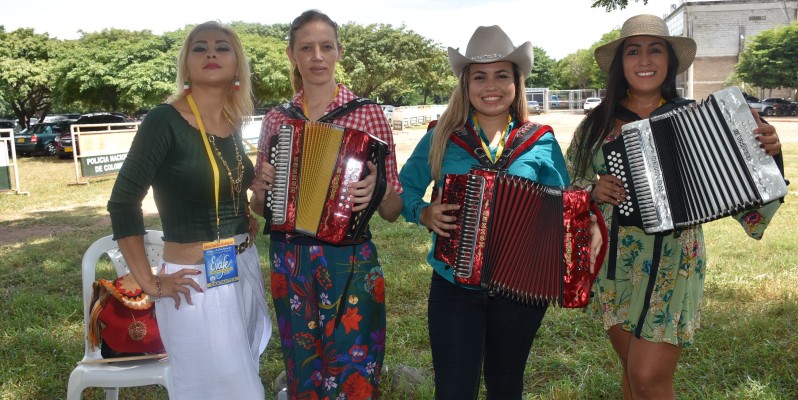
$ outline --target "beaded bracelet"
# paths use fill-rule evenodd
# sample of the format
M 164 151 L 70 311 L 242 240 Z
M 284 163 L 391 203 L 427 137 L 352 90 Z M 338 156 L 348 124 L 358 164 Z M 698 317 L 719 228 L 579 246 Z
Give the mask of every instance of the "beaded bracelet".
M 162 289 L 161 280 L 159 276 L 155 274 L 155 278 L 157 290 L 157 297 L 153 298 L 153 302 L 158 302 L 160 299 L 162 295 Z

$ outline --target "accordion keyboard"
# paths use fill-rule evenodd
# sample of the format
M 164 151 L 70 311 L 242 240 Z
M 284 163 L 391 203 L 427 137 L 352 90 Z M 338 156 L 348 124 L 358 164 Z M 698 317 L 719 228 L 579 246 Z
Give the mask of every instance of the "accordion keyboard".
M 476 250 L 477 238 L 482 211 L 481 200 L 484 196 L 485 184 L 485 178 L 481 176 L 469 174 L 467 179 L 463 205 L 462 222 L 462 227 L 471 227 L 475 229 L 468 229 L 464 228 L 460 233 L 460 245 L 457 251 L 456 261 L 454 267 L 454 274 L 461 278 L 468 278 L 472 276 L 474 263 L 474 255 Z
M 289 188 L 288 181 L 290 162 L 290 157 L 293 152 L 291 148 L 292 144 L 293 127 L 290 125 L 281 125 L 272 148 L 270 150 L 270 163 L 275 167 L 275 176 L 272 191 L 267 192 L 266 205 L 272 212 L 272 223 L 279 224 L 285 223 Z

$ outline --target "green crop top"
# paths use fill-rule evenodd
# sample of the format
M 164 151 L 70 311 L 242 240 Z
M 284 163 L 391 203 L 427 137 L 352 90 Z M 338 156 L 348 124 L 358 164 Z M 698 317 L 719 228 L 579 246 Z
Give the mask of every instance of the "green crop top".
M 152 109 L 141 124 L 115 182 L 107 208 L 110 214 L 114 239 L 137 235 L 144 235 L 145 231 L 141 204 L 151 185 L 153 189 L 154 199 L 159 212 L 165 241 L 184 243 L 215 240 L 217 235 L 214 184 L 212 169 L 200 132 L 188 123 L 172 105 L 164 104 Z M 225 166 L 217 159 L 220 180 L 219 199 L 220 234 L 222 238 L 248 232 L 248 219 L 246 215 L 247 199 L 246 189 L 251 185 L 253 174 L 253 164 L 246 155 L 239 136 L 233 135 L 226 138 L 217 137 L 215 143 L 230 167 L 234 170 L 236 163 L 234 146 L 238 145 L 244 167 L 243 189 L 239 196 L 238 216 L 234 212 L 229 180 Z

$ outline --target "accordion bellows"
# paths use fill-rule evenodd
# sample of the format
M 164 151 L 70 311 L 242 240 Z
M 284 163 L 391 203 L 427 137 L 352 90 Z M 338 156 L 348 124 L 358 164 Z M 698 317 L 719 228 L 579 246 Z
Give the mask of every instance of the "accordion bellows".
M 620 225 L 641 227 L 649 234 L 682 228 L 707 222 L 742 211 L 756 208 L 787 194 L 786 184 L 773 158 L 764 152 L 752 132 L 757 126 L 749 107 L 738 87 L 730 87 L 714 93 L 701 103 L 681 106 L 662 115 L 626 124 L 622 128 L 622 136 L 602 146 L 608 172 L 622 180 L 630 198 L 618 207 Z
M 452 267 L 455 281 L 466 286 L 480 286 L 492 292 L 528 305 L 557 304 L 567 308 L 585 307 L 590 299 L 590 289 L 603 260 L 605 249 L 598 255 L 594 272 L 590 271 L 590 238 L 589 234 L 591 205 L 588 191 L 582 190 L 563 190 L 546 186 L 528 179 L 488 168 L 475 167 L 466 175 L 446 175 L 441 200 L 444 204 L 461 204 L 461 209 L 447 213 L 458 218 L 449 238 L 437 236 L 435 258 Z M 605 244 L 607 240 L 603 221 L 597 208 L 593 207 L 599 218 Z
M 348 244 L 360 242 L 366 239 L 369 219 L 377 209 L 386 189 L 385 162 L 388 147 L 386 143 L 364 132 L 328 123 L 297 120 L 292 119 L 279 126 L 279 132 L 273 136 L 268 148 L 268 159 L 275 168 L 275 179 L 273 189 L 267 195 L 264 213 L 266 220 L 265 231 L 284 232 L 289 235 L 303 235 L 333 244 Z M 377 168 L 376 186 L 370 202 L 364 210 L 353 213 L 347 185 L 364 179 L 369 173 L 367 161 L 372 161 Z

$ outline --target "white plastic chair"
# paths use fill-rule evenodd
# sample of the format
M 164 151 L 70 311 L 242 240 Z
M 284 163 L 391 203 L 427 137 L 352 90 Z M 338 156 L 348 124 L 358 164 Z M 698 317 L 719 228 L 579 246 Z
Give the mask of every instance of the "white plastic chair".
M 114 265 L 118 276 L 127 274 L 129 270 L 116 242 L 110 234 L 94 242 L 85 252 L 82 263 L 83 308 L 84 314 L 84 357 L 70 375 L 67 392 L 67 400 L 79 400 L 84 389 L 88 387 L 104 387 L 106 400 L 118 400 L 119 388 L 158 384 L 164 386 L 168 392 L 172 389 L 170 369 L 168 359 L 157 360 L 153 359 L 104 363 L 85 363 L 102 359 L 99 348 L 92 349 L 88 341 L 88 324 L 90 311 L 89 307 L 92 294 L 92 285 L 95 280 L 96 265 L 104 253 L 108 255 Z M 163 249 L 162 232 L 151 230 L 144 237 L 145 249 L 151 266 L 156 268 L 161 258 Z

